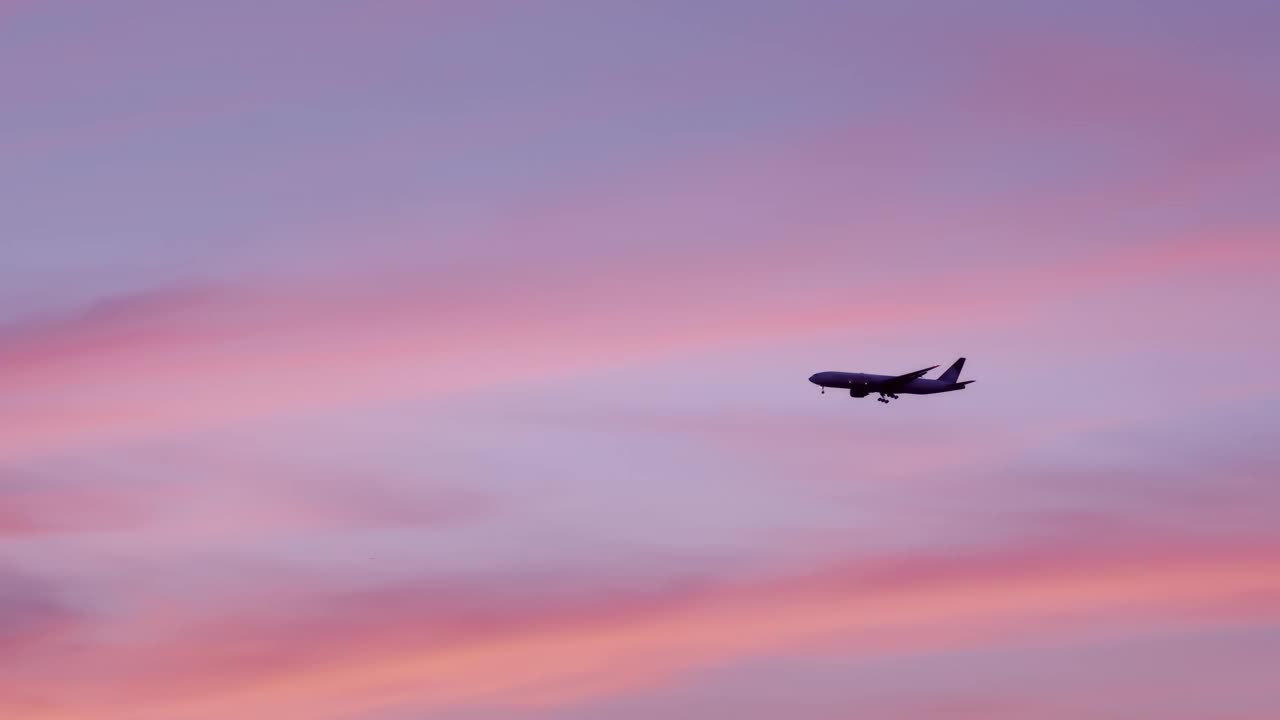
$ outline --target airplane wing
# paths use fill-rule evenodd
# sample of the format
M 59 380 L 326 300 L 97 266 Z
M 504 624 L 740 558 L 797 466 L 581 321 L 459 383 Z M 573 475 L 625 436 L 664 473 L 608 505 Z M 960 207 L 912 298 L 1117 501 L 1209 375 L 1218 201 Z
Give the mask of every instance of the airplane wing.
M 904 386 L 912 381 L 921 377 L 939 366 L 935 365 L 928 368 L 897 376 L 881 382 L 877 385 L 879 390 L 890 391 Z

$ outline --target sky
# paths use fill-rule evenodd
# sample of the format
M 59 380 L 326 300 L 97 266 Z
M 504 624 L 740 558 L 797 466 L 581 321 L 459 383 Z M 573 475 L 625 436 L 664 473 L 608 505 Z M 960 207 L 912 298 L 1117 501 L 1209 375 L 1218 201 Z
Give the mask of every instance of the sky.
M 885 717 L 906 720 L 1270 720 L 1280 715 L 1280 284 L 1280 7 L 1273 2 L 716 0 L 0 1 L 0 717 L 27 720 L 667 720 Z M 880 403 L 816 389 L 805 378 L 824 369 L 901 374 L 967 356 L 965 392 Z

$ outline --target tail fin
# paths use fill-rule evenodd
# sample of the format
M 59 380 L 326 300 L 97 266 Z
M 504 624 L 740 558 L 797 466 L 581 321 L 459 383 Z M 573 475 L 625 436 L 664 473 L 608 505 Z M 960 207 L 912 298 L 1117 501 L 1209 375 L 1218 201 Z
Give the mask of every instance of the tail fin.
M 965 363 L 965 358 L 961 357 L 952 364 L 938 379 L 940 381 L 954 384 L 958 381 L 961 371 Z

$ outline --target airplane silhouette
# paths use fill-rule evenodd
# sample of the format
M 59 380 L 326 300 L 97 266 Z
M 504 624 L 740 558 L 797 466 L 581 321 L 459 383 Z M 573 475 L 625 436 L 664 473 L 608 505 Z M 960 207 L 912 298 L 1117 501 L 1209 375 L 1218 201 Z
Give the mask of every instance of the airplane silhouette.
M 937 379 L 924 379 L 924 375 L 939 366 L 935 366 L 897 376 L 829 371 L 817 373 L 809 377 L 809 381 L 821 387 L 824 394 L 826 388 L 848 389 L 851 397 L 862 398 L 872 393 L 879 394 L 878 402 L 887 404 L 891 398 L 898 399 L 900 394 L 928 395 L 963 389 L 974 380 L 959 382 L 959 376 L 966 359 L 962 357 L 957 360 Z

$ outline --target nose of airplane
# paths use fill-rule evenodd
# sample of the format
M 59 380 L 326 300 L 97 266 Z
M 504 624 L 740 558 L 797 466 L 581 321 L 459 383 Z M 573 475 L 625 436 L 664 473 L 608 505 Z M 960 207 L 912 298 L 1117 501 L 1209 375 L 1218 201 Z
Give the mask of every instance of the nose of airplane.
M 815 373 L 808 378 L 809 382 L 816 384 L 819 382 L 817 373 Z

